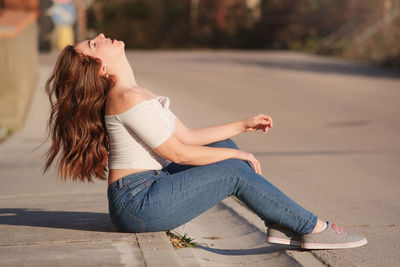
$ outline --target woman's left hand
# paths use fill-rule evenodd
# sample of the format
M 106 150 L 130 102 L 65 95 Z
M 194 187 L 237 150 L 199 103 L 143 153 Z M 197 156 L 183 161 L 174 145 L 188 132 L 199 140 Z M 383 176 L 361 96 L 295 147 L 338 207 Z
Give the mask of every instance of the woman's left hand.
M 269 129 L 273 127 L 273 122 L 271 117 L 267 115 L 261 113 L 257 115 L 244 120 L 243 119 L 244 132 L 253 132 L 259 129 L 263 131 L 263 133 L 266 133 Z

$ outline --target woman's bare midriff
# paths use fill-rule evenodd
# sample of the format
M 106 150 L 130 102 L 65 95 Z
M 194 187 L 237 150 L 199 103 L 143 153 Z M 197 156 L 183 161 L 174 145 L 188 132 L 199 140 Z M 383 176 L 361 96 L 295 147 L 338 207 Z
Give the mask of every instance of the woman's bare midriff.
M 148 169 L 111 169 L 113 170 L 109 170 L 108 179 L 108 185 L 120 179 L 125 176 L 136 173 L 140 172 L 149 171 Z

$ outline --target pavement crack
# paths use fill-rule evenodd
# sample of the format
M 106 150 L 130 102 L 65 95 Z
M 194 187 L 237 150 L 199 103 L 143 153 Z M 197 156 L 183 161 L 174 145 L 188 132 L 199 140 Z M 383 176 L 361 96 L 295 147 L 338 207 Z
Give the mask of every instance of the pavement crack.
M 141 253 L 142 259 L 143 257 L 144 266 L 148 266 L 147 261 L 143 253 L 143 251 L 141 245 L 137 236 L 137 234 L 135 234 L 135 238 L 136 238 L 137 245 Z

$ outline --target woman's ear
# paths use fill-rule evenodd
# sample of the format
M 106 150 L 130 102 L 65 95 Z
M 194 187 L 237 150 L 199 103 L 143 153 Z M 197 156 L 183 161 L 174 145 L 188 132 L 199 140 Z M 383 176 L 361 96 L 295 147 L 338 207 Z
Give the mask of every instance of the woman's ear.
M 103 65 L 100 70 L 100 75 L 105 76 L 107 75 L 107 67 Z

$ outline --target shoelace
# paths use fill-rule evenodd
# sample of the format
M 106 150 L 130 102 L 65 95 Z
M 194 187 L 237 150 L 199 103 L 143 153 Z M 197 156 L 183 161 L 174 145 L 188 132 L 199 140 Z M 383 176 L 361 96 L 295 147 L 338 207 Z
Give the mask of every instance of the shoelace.
M 341 234 L 341 233 L 345 235 L 348 233 L 345 231 L 344 230 L 342 227 L 339 228 L 336 223 L 332 223 L 331 228 L 332 226 L 332 228 L 337 234 Z

